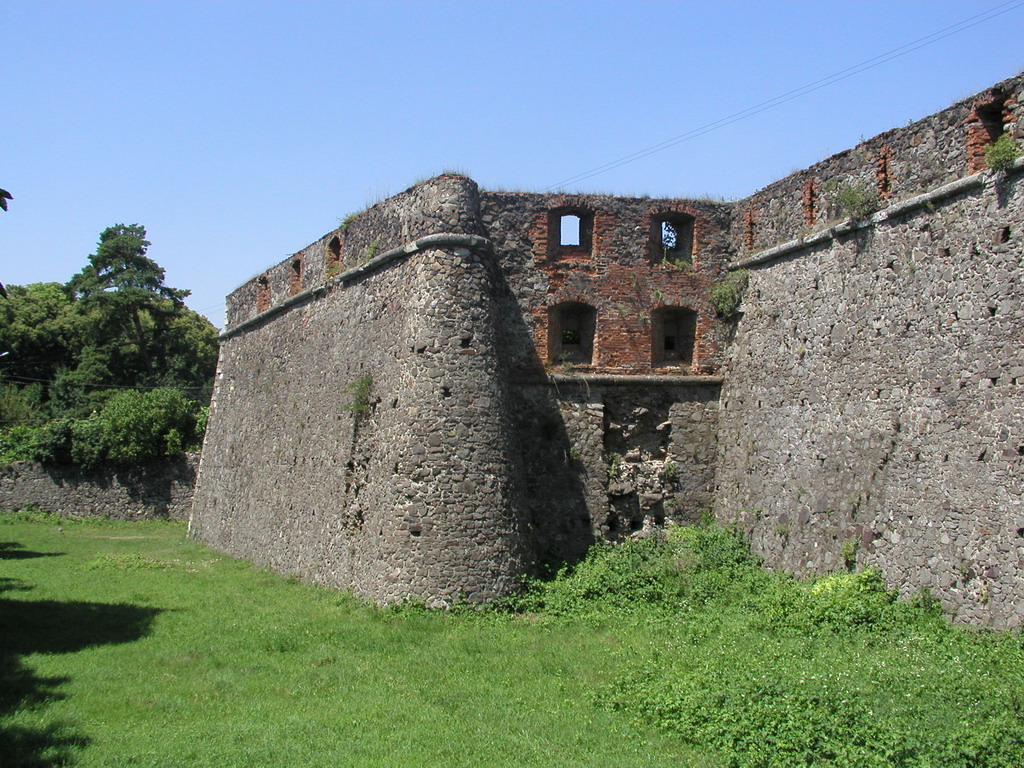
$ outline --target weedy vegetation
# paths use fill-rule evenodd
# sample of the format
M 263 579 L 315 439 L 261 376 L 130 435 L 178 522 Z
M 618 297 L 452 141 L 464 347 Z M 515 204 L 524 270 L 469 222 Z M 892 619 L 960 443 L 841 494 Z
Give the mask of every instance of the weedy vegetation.
M 999 171 L 1004 171 L 1010 168 L 1017 159 L 1022 156 L 1022 152 L 1011 134 L 1003 132 L 986 150 L 985 155 L 987 167 L 992 170 Z
M 487 610 L 430 611 L 414 605 L 379 610 L 339 592 L 308 586 L 211 552 L 185 538 L 181 524 L 62 520 L 38 512 L 0 515 L 0 766 L 482 766 L 898 766 L 1018 766 L 1024 763 L 1024 649 L 1019 634 L 976 631 L 951 626 L 927 595 L 898 601 L 875 571 L 843 572 L 806 582 L 764 571 L 739 533 L 712 525 L 673 529 L 665 536 L 594 548 L 584 560 L 548 579 L 527 581 L 521 594 Z
M 737 316 L 747 284 L 749 275 L 746 269 L 740 269 L 728 273 L 714 283 L 710 288 L 709 298 L 718 315 L 728 320 Z

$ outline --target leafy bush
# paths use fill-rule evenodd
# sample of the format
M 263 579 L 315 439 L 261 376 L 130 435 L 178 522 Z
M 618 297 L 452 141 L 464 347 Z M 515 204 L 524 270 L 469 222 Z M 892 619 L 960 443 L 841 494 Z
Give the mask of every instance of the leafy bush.
M 364 414 L 370 412 L 370 395 L 373 381 L 372 374 L 367 374 L 345 385 L 351 399 L 347 402 L 342 404 L 342 410 L 356 414 Z
M 75 422 L 72 428 L 71 456 L 75 463 L 88 468 L 95 468 L 106 462 L 118 465 L 128 465 L 151 461 L 160 457 L 176 455 L 196 441 L 196 406 L 177 389 L 156 389 L 144 392 L 130 390 L 113 395 L 99 412 L 86 419 Z
M 879 203 L 877 194 L 865 185 L 852 183 L 844 185 L 838 189 L 835 200 L 836 209 L 843 216 L 847 216 L 855 220 L 865 218 L 879 209 Z
M 1007 170 L 1023 154 L 1010 133 L 1004 133 L 986 149 L 985 155 L 988 168 L 997 171 Z
M 69 464 L 73 462 L 72 453 L 73 430 L 77 420 L 70 418 L 60 418 L 51 421 L 41 426 L 36 440 L 34 460 L 50 464 Z
M 743 294 L 748 282 L 748 274 L 746 270 L 737 270 L 729 273 L 711 286 L 709 297 L 712 304 L 719 315 L 727 320 L 735 316 L 742 300 Z
M 1018 635 L 968 632 L 949 626 L 928 594 L 899 602 L 876 570 L 830 574 L 807 582 L 762 569 L 738 530 L 711 525 L 673 528 L 664 539 L 651 538 L 595 547 L 586 559 L 548 581 L 533 581 L 514 606 L 561 623 L 598 618 L 609 624 L 621 616 L 644 630 L 645 643 L 631 646 L 617 664 L 619 672 L 594 695 L 598 703 L 675 734 L 696 749 L 715 753 L 721 764 L 735 768 L 792 768 L 808 766 L 890 766 L 916 768 L 933 765 L 1008 768 L 1024 765 L 1024 647 Z
M 41 436 L 41 428 L 21 424 L 17 424 L 0 430 L 0 465 L 6 465 L 16 461 L 35 461 Z
M 12 383 L 2 383 L 0 387 L 0 423 L 27 422 L 38 419 L 41 408 L 42 390 L 41 384 L 35 383 L 20 387 Z
M 98 411 L 85 419 L 60 418 L 36 427 L 17 426 L 0 432 L 0 463 L 22 460 L 34 460 L 49 464 L 75 464 L 91 470 L 106 465 L 127 466 L 175 455 L 200 445 L 206 424 L 208 409 L 185 397 L 179 390 L 166 388 L 142 392 L 129 389 L 111 396 Z
M 712 525 L 673 528 L 665 538 L 652 537 L 628 540 L 619 544 L 600 544 L 592 547 L 586 558 L 574 566 L 561 569 L 552 580 L 528 580 L 524 593 L 511 602 L 516 609 L 543 613 L 554 616 L 593 615 L 654 608 L 671 610 L 685 605 L 701 605 L 717 597 L 733 583 L 744 583 L 743 575 L 763 574 L 758 562 L 751 554 L 743 536 L 737 531 Z

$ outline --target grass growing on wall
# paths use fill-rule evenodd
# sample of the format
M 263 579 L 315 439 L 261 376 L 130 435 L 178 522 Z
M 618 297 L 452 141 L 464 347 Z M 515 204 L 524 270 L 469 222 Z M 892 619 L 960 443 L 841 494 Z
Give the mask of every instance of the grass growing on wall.
M 182 526 L 172 523 L 74 522 L 23 514 L 0 518 L 0 765 L 111 766 L 874 766 L 1018 766 L 1024 763 L 1024 653 L 1020 636 L 950 628 L 927 598 L 898 603 L 873 571 L 835 575 L 809 583 L 763 572 L 736 534 L 717 528 L 685 529 L 661 543 L 651 540 L 596 550 L 573 571 L 536 584 L 502 611 L 437 613 L 411 608 L 388 612 L 369 608 L 344 595 L 303 585 L 216 554 L 184 538 Z

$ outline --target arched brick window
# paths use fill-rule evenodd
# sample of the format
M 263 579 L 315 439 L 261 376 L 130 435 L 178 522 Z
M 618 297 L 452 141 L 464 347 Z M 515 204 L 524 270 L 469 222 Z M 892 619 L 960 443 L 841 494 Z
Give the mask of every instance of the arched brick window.
M 666 261 L 676 262 L 681 261 L 688 262 L 692 260 L 693 248 L 694 218 L 686 214 L 676 213 L 652 215 L 650 235 L 650 252 L 651 260 L 655 263 Z
M 341 261 L 341 245 L 338 237 L 334 235 L 328 243 L 325 258 L 325 269 L 326 277 L 329 279 L 339 274 Z
M 678 307 L 663 307 L 652 312 L 652 364 L 656 366 L 688 366 L 692 365 L 696 331 L 697 313 L 691 309 Z
M 256 294 L 257 306 L 257 314 L 266 311 L 270 306 L 270 296 L 269 281 L 266 275 L 259 277 L 257 281 L 257 290 Z
M 557 208 L 549 212 L 548 234 L 549 252 L 550 256 L 571 255 L 589 255 L 592 249 L 593 227 L 593 213 L 585 209 L 577 207 Z
M 986 150 L 1006 132 L 1007 105 L 1008 99 L 1007 95 L 999 91 L 992 91 L 988 100 L 975 103 L 967 121 L 967 147 L 969 172 L 976 172 L 987 168 Z
M 596 310 L 587 304 L 575 302 L 567 302 L 550 307 L 548 322 L 548 338 L 549 362 L 553 364 L 592 364 L 593 360 L 594 342 L 596 326 Z
M 296 258 L 291 262 L 290 269 L 289 294 L 293 296 L 299 293 L 302 288 L 302 258 Z

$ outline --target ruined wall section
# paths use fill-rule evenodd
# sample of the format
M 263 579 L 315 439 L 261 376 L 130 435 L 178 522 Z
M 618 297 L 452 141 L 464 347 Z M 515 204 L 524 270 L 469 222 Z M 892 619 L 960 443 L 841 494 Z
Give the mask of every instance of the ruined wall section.
M 1023 76 L 1016 76 L 905 127 L 890 130 L 772 184 L 736 204 L 738 212 L 732 223 L 731 242 L 741 257 L 808 234 L 850 218 L 852 204 L 861 202 L 866 210 L 875 210 L 985 169 L 985 149 L 1001 131 L 1019 138 L 1024 136 Z
M 221 550 L 312 581 L 345 588 L 382 602 L 418 596 L 441 602 L 491 599 L 508 591 L 527 566 L 516 496 L 517 459 L 510 447 L 505 383 L 508 377 L 494 354 L 494 298 L 500 287 L 492 257 L 482 239 L 470 246 L 423 247 L 361 275 L 344 273 L 320 290 L 272 315 L 226 330 L 191 524 L 192 534 Z M 416 237 L 465 228 L 466 214 L 459 201 L 475 196 L 476 186 L 465 177 L 447 176 L 432 180 L 404 198 L 406 207 L 392 219 L 438 228 L 432 232 L 412 228 L 400 231 Z
M 523 501 L 535 533 L 535 549 L 538 563 L 550 566 L 578 560 L 594 542 L 620 541 L 632 535 L 648 535 L 668 522 L 683 524 L 696 522 L 711 505 L 714 483 L 719 385 L 716 381 L 673 381 L 663 376 L 654 381 L 637 382 L 633 377 L 556 377 L 552 384 L 529 384 L 519 387 L 514 410 L 523 476 Z
M 530 378 L 547 369 L 568 368 L 580 373 L 650 373 L 677 375 L 714 372 L 720 364 L 721 353 L 715 313 L 708 300 L 708 290 L 733 255 L 728 242 L 731 207 L 727 204 L 698 201 L 577 195 L 482 192 L 481 219 L 489 238 L 493 241 L 504 278 L 518 304 L 516 325 L 506 327 L 507 347 L 515 369 Z M 585 304 L 595 310 L 596 322 L 591 363 L 561 362 L 550 344 L 549 326 L 554 308 L 567 303 Z M 691 309 L 697 313 L 695 347 L 690 364 L 660 364 L 652 355 L 652 314 L 666 307 Z M 655 233 L 660 217 L 692 222 L 692 247 L 686 258 L 664 253 Z M 557 221 L 559 211 L 580 214 L 591 231 L 581 247 L 559 247 Z
M 1000 627 L 1024 624 L 1024 363 L 1020 350 L 1020 330 L 1024 325 L 1024 204 L 1019 171 L 1008 176 L 991 174 L 982 185 L 752 268 L 735 343 L 730 351 L 720 416 L 717 513 L 724 520 L 738 519 L 769 564 L 803 574 L 873 564 L 904 594 L 927 587 L 963 620 Z

